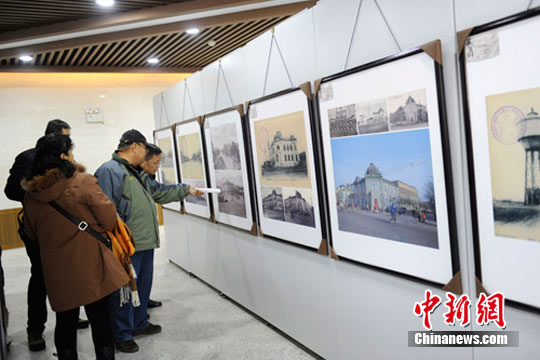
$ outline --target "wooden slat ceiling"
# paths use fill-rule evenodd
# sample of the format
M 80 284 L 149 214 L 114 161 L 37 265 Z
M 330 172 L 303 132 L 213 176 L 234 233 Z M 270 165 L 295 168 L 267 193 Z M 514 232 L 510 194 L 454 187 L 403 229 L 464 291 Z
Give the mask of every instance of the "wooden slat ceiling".
M 89 36 L 67 40 L 49 42 L 0 50 L 0 71 L 110 71 L 191 72 L 202 68 L 243 45 L 303 8 L 314 5 L 315 1 L 309 0 L 301 4 L 281 5 L 262 10 L 254 10 L 229 15 L 215 16 L 200 20 L 200 33 L 194 35 L 186 34 L 186 23 L 164 25 L 101 35 Z M 56 0 L 52 1 L 38 0 L 0 0 L 0 36 L 9 41 L 11 34 L 15 34 L 12 41 L 17 41 L 17 34 L 54 27 L 60 24 L 76 24 L 82 21 L 97 21 L 114 13 L 125 13 L 130 14 L 134 11 L 153 11 L 170 7 L 185 6 L 172 3 L 198 4 L 197 0 L 172 1 L 168 0 L 116 0 L 114 8 L 103 15 L 103 10 L 95 6 L 95 0 Z M 31 55 L 34 59 L 29 63 L 24 63 L 18 59 L 21 54 Z M 146 61 L 151 57 L 158 57 L 159 65 L 151 65 Z M 202 0 L 201 2 L 211 3 L 211 0 Z
M 253 21 L 241 22 L 231 25 L 219 26 L 202 29 L 200 33 L 195 36 L 180 32 L 173 32 L 108 42 L 87 44 L 83 46 L 49 50 L 36 53 L 30 53 L 33 57 L 32 65 L 36 66 L 61 67 L 112 67 L 121 69 L 135 67 L 156 67 L 147 63 L 148 57 L 157 57 L 160 61 L 159 68 L 188 68 L 199 69 L 215 61 L 224 55 L 245 44 L 265 31 L 273 27 L 288 16 Z M 0 58 L 0 66 L 24 65 L 16 56 L 8 58 Z M 216 41 L 214 46 L 207 45 L 210 40 Z
M 24 29 L 30 27 L 48 25 L 98 16 L 116 14 L 129 11 L 189 1 L 195 0 L 128 0 L 116 1 L 115 6 L 107 8 L 96 6 L 95 0 L 56 0 L 52 1 L 44 0 L 0 0 L 0 33 L 4 32 Z

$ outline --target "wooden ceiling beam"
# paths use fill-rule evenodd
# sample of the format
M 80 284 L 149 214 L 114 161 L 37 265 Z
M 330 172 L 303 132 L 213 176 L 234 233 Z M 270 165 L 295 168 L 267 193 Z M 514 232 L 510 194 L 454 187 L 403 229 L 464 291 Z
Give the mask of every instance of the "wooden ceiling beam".
M 25 72 L 23 73 L 32 72 L 76 72 L 74 73 L 81 72 L 107 73 L 111 72 L 118 73 L 193 73 L 200 70 L 200 68 L 176 67 L 178 68 L 144 67 L 133 68 L 125 67 L 107 67 L 93 66 L 89 67 L 85 66 L 73 66 L 69 67 L 63 66 L 48 66 L 8 65 L 6 66 L 0 66 L 0 72 Z
M 185 15 L 201 12 L 226 8 L 236 6 L 266 2 L 269 0 L 198 0 L 196 1 L 189 1 L 173 4 L 107 15 L 95 16 L 91 18 L 60 23 L 33 28 L 11 31 L 0 34 L 0 44 L 16 41 L 20 41 L 51 36 L 61 35 L 78 31 L 90 30 L 122 25 L 174 16 Z M 38 13 L 42 14 L 46 13 L 47 9 L 40 9 Z M 62 11 L 61 6 L 53 12 Z
M 292 15 L 306 8 L 308 8 L 316 4 L 317 0 L 308 0 L 300 2 L 247 11 L 221 15 L 161 25 L 140 28 L 96 35 L 63 40 L 15 48 L 0 50 L 0 58 L 18 57 L 21 54 L 34 54 L 55 49 L 63 49 L 71 47 L 76 47 L 92 45 L 99 43 L 117 41 L 135 38 L 144 36 L 157 35 L 174 32 L 183 32 L 191 27 L 208 28 L 227 25 L 256 20 Z

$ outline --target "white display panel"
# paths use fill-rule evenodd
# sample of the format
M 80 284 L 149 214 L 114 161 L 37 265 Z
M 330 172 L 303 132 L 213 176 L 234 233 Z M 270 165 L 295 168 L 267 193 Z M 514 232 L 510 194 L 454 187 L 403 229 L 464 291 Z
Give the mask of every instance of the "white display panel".
M 179 164 L 181 180 L 182 184 L 187 184 L 195 186 L 206 187 L 207 183 L 206 177 L 205 164 L 201 134 L 201 129 L 198 120 L 193 120 L 182 123 L 176 124 L 176 141 Z M 203 217 L 210 218 L 210 210 L 207 193 L 197 197 L 189 195 L 183 201 L 186 212 Z
M 177 168 L 177 161 L 172 128 L 166 128 L 161 130 L 156 130 L 154 133 L 154 142 L 162 151 L 162 156 L 161 165 L 156 175 L 159 182 L 165 185 L 179 184 Z M 164 208 L 177 211 L 180 211 L 181 205 L 179 201 L 161 205 Z
M 298 89 L 284 94 L 254 101 L 249 107 L 249 118 L 252 150 L 258 204 L 260 228 L 263 234 L 313 248 L 318 248 L 321 242 L 322 236 L 316 174 L 314 163 L 315 158 L 313 150 L 309 103 L 304 92 Z
M 319 92 L 319 105 L 333 246 L 338 256 L 443 284 L 448 282 L 453 275 L 449 225 L 439 110 L 439 98 L 434 60 L 423 51 L 392 61 L 381 61 L 378 66 L 370 67 L 322 82 Z
M 540 31 L 540 15 L 531 18 L 486 31 L 470 36 L 464 51 L 469 114 L 468 125 L 472 142 L 472 153 L 475 195 L 477 239 L 479 243 L 479 260 L 481 267 L 481 281 L 489 293 L 504 292 L 505 298 L 540 308 L 540 288 L 528 285 L 524 280 L 540 277 L 540 216 L 537 212 L 539 201 L 536 192 L 539 183 L 534 179 L 538 172 L 538 147 L 534 142 L 538 137 L 540 120 L 535 120 L 540 109 L 540 74 L 537 70 L 540 44 L 530 36 Z
M 214 214 L 217 221 L 246 230 L 251 230 L 254 222 L 251 204 L 251 195 L 248 177 L 248 166 L 246 162 L 245 143 L 242 128 L 242 118 L 237 109 L 233 109 L 218 114 L 206 116 L 204 122 L 206 150 L 208 157 L 208 167 L 211 187 L 221 189 L 221 194 L 211 193 L 214 206 Z

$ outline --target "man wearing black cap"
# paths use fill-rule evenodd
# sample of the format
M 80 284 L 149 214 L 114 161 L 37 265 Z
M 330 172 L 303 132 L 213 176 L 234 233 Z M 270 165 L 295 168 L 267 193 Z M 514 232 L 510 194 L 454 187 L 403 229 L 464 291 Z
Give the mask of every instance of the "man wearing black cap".
M 151 187 L 142 177 L 144 172 L 140 167 L 145 160 L 147 144 L 146 139 L 138 130 L 129 130 L 123 134 L 117 149 L 113 154 L 111 160 L 105 163 L 96 171 L 95 175 L 102 189 L 116 206 L 118 214 L 123 221 L 129 226 L 135 243 L 136 251 L 132 258 L 132 262 L 137 278 L 137 285 L 140 305 L 135 301 L 122 304 L 119 290 L 112 297 L 113 324 L 116 346 L 121 352 L 136 352 L 139 348 L 133 339 L 134 335 L 151 335 L 161 332 L 161 326 L 149 323 L 147 319 L 147 307 L 152 284 L 154 253 L 154 249 L 159 247 L 159 232 L 155 202 L 164 203 L 183 200 L 190 193 L 195 196 L 202 194 L 195 188 L 188 185 L 178 185 Z

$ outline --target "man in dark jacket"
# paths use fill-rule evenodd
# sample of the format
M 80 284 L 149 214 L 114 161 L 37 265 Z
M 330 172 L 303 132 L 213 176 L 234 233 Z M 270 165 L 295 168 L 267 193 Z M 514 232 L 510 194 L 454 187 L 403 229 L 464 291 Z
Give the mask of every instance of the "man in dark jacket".
M 32 351 L 39 351 L 45 349 L 46 345 L 43 335 L 47 318 L 47 313 L 46 298 L 47 294 L 44 281 L 39 248 L 32 242 L 25 242 L 25 247 L 31 263 L 31 274 L 29 282 L 27 295 L 28 313 L 27 329 L 29 349 Z M 34 160 L 36 149 L 32 148 L 21 153 L 16 157 L 6 184 L 4 191 L 6 195 L 10 200 L 23 202 L 26 192 L 21 186 L 21 182 L 28 174 Z M 69 136 L 71 127 L 64 120 L 56 119 L 48 122 L 44 135 L 53 134 L 61 134 Z M 88 327 L 88 320 L 79 321 L 78 328 Z

